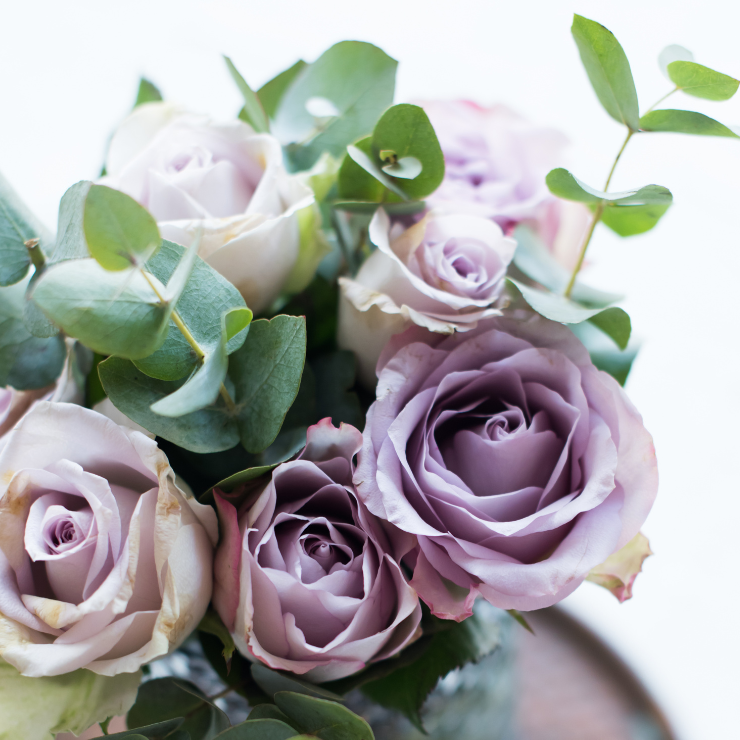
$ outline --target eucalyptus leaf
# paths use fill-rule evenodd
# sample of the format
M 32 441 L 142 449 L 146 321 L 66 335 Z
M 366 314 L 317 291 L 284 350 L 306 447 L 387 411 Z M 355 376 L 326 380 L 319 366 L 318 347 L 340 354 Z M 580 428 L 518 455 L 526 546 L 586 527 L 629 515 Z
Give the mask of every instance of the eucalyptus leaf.
M 269 118 L 274 118 L 276 112 L 279 104 L 285 92 L 298 74 L 308 65 L 300 58 L 294 65 L 280 73 L 266 83 L 257 91 L 257 95 L 265 112 Z
M 23 321 L 26 328 L 34 337 L 45 338 L 56 336 L 59 332 L 58 328 L 49 320 L 32 298 L 33 289 L 47 267 L 35 271 L 26 285 L 26 289 L 23 310 Z
M 275 703 L 290 719 L 295 721 L 306 733 L 325 740 L 374 740 L 373 732 L 365 720 L 338 703 L 298 693 L 287 691 L 275 693 Z
M 99 376 L 105 392 L 115 406 L 124 414 L 151 432 L 192 452 L 209 453 L 232 449 L 239 441 L 239 431 L 236 421 L 221 402 L 187 415 L 174 418 L 161 416 L 150 410 L 153 404 L 177 390 L 179 386 L 177 382 L 158 380 L 143 373 L 130 361 L 115 357 L 111 357 L 98 365 Z
M 306 325 L 305 318 L 281 315 L 269 320 L 260 320 L 252 323 L 247 339 L 243 346 L 229 358 L 229 375 L 235 387 L 241 443 L 247 451 L 254 453 L 262 451 L 271 444 L 277 435 L 287 412 L 297 395 L 305 359 L 306 343 Z
M 715 120 L 703 114 L 691 111 L 671 109 L 660 109 L 646 114 L 640 120 L 640 127 L 643 131 L 654 132 L 669 132 L 708 136 L 719 136 L 735 138 L 740 138 L 734 131 Z
M 125 193 L 102 185 L 92 185 L 89 189 L 85 202 L 83 220 L 84 235 L 91 256 L 107 270 L 116 271 L 124 270 L 135 264 L 141 264 L 151 258 L 160 247 L 161 239 L 156 222 L 146 209 Z
M 578 48 L 581 59 L 593 88 L 602 105 L 612 118 L 634 130 L 638 130 L 639 124 L 638 101 L 630 66 L 624 51 L 614 35 L 607 29 L 598 23 L 576 14 L 573 21 L 572 33 Z
M 143 737 L 149 740 L 165 740 L 165 738 L 172 738 L 173 734 L 178 730 L 185 721 L 184 716 L 171 719 L 141 727 L 107 735 L 107 737 L 118 739 L 126 738 L 130 740 Z
M 592 361 L 597 368 L 606 372 L 616 379 L 620 385 L 624 386 L 631 370 L 634 361 L 639 351 L 639 343 L 631 341 L 625 349 L 621 350 L 615 347 L 613 341 L 588 321 L 582 323 L 569 325 L 569 329 L 573 332 L 584 345 L 589 352 Z
M 294 675 L 273 670 L 260 663 L 252 663 L 251 668 L 251 675 L 260 687 L 268 696 L 273 697 L 279 692 L 292 692 L 331 701 L 342 701 L 340 696 L 317 685 L 301 680 Z
M 228 56 L 224 56 L 227 67 L 232 77 L 244 99 L 244 106 L 240 114 L 240 118 L 250 125 L 256 132 L 260 133 L 269 132 L 269 121 L 258 96 L 251 88 L 246 81 L 238 71 L 231 60 Z
M 62 262 L 44 271 L 33 291 L 32 298 L 50 319 L 69 336 L 77 339 L 95 352 L 134 359 L 144 357 L 158 349 L 166 338 L 170 312 L 168 307 L 160 303 L 149 283 L 138 271 L 112 272 L 103 269 L 95 260 L 89 258 Z
M 384 193 L 389 193 L 397 202 L 403 198 L 389 191 L 383 183 L 361 165 L 348 153 L 343 159 L 338 174 L 337 181 L 338 195 L 344 200 L 372 202 L 373 210 L 377 209 L 379 201 L 384 200 Z M 372 137 L 369 136 L 354 143 L 354 147 L 366 155 L 371 162 L 374 155 L 372 144 Z
M 334 45 L 311 64 L 303 68 L 294 78 L 280 100 L 275 116 L 273 131 L 282 143 L 301 142 L 293 155 L 300 169 L 308 169 L 325 150 L 337 157 L 342 156 L 347 145 L 361 137 L 369 134 L 381 113 L 393 103 L 397 62 L 372 44 L 356 41 L 343 41 Z M 340 114 L 328 119 L 315 119 L 305 107 L 310 98 L 327 98 Z
M 145 682 L 140 686 L 136 701 L 127 714 L 127 723 L 130 729 L 138 730 L 143 727 L 168 720 L 185 717 L 179 730 L 188 732 L 193 740 L 210 740 L 229 727 L 230 723 L 226 715 L 217 707 L 194 685 L 186 681 L 170 678 L 162 678 Z
M 671 204 L 672 198 L 670 191 L 665 187 L 651 184 L 635 190 L 616 193 L 609 193 L 592 188 L 574 176 L 564 168 L 557 168 L 550 171 L 546 177 L 546 183 L 549 190 L 558 197 L 568 200 L 590 204 L 604 203 L 608 206 L 657 205 Z
M 248 721 L 263 719 L 276 719 L 286 724 L 290 724 L 290 720 L 276 705 L 269 703 L 264 703 L 258 705 L 251 710 L 248 717 Z
M 433 127 L 427 115 L 421 107 L 408 104 L 400 104 L 392 107 L 384 113 L 375 126 L 372 137 L 372 145 L 376 156 L 381 150 L 393 151 L 398 161 L 398 165 L 391 165 L 391 168 L 399 166 L 401 170 L 398 174 L 387 167 L 383 168 L 384 173 L 405 179 L 402 183 L 397 184 L 405 198 L 418 199 L 424 198 L 436 190 L 443 180 L 445 170 L 444 157 Z M 404 167 L 401 163 L 410 158 L 418 161 L 412 172 L 403 172 L 410 166 L 410 162 Z
M 350 145 L 347 148 L 347 153 L 352 160 L 367 173 L 379 182 L 383 186 L 404 200 L 409 199 L 399 185 L 394 182 L 392 178 L 385 174 L 381 168 L 381 165 L 370 155 L 366 153 L 356 146 Z
M 385 173 L 395 178 L 408 179 L 415 179 L 422 172 L 423 168 L 422 163 L 415 157 L 403 157 L 397 161 L 383 166 L 382 169 Z
M 276 719 L 264 718 L 245 721 L 228 729 L 222 733 L 218 735 L 219 740 L 286 740 L 296 736 L 296 730 L 288 724 Z
M 699 98 L 717 101 L 723 101 L 732 98 L 737 91 L 740 81 L 692 61 L 679 61 L 672 61 L 667 67 L 669 78 L 685 93 Z
M 624 237 L 642 234 L 653 228 L 670 207 L 670 203 L 663 205 L 652 204 L 627 207 L 615 207 L 605 208 L 602 214 L 601 219 L 604 224 L 620 236 Z
M 42 251 L 48 252 L 51 245 L 51 238 L 46 229 L 27 207 L 5 179 L 0 174 L 0 286 L 12 285 L 23 279 L 28 271 L 31 261 L 25 242 L 34 238 L 39 238 Z
M 201 620 L 197 628 L 199 631 L 208 633 L 216 637 L 222 642 L 223 648 L 222 654 L 227 663 L 231 660 L 233 654 L 236 649 L 233 638 L 224 624 L 217 612 L 213 609 L 209 609 Z
M 693 61 L 694 59 L 692 52 L 680 45 L 673 44 L 666 47 L 658 56 L 658 64 L 665 77 L 670 80 L 668 69 L 668 65 L 675 61 Z
M 357 214 L 374 214 L 381 203 L 377 201 L 353 200 L 337 200 L 332 203 L 333 207 L 339 210 Z M 423 212 L 426 208 L 426 203 L 423 201 L 411 201 L 407 202 L 383 202 L 383 207 L 389 215 L 394 216 L 412 215 Z
M 93 183 L 89 181 L 80 181 L 69 188 L 63 195 L 59 205 L 57 235 L 53 250 L 47 262 L 51 265 L 65 260 L 86 258 L 90 256 L 85 239 L 83 224 L 83 218 L 86 200 Z
M 143 76 L 140 80 L 136 99 L 134 104 L 134 108 L 145 103 L 161 101 L 163 100 L 162 94 L 154 84 Z

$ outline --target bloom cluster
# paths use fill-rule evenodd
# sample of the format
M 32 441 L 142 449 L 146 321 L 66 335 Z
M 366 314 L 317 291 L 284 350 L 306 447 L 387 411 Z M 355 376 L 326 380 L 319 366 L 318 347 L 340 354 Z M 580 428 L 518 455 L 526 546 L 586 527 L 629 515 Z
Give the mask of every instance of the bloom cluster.
M 230 726 L 220 709 L 187 682 L 139 682 L 142 667 L 175 651 L 197 630 L 206 655 L 225 683 L 259 705 L 250 718 L 272 738 L 311 733 L 324 722 L 345 727 L 345 737 L 372 738 L 368 724 L 330 699 L 368 682 L 375 687 L 440 647 L 429 635 L 466 629 L 464 662 L 486 653 L 471 626 L 479 598 L 525 622 L 522 612 L 555 605 L 589 579 L 628 599 L 649 546 L 640 531 L 658 491 L 653 441 L 622 387 L 635 355 L 629 318 L 610 295 L 583 284 L 578 273 L 598 222 L 627 237 L 653 228 L 672 203 L 670 190 L 654 184 L 616 195 L 587 186 L 561 167 L 566 139 L 499 106 L 488 109 L 466 101 L 392 105 L 396 62 L 371 44 L 342 41 L 311 65 L 301 61 L 255 92 L 226 59 L 245 102 L 236 120 L 220 124 L 163 101 L 154 85 L 143 80 L 135 109 L 114 133 L 101 178 L 72 185 L 61 201 L 57 236 L 51 238 L 7 185 L 0 183 L 0 306 L 9 317 L 0 327 L 0 344 L 11 359 L 0 367 L 0 499 L 0 669 L 0 682 L 34 680 L 53 697 L 60 683 L 103 698 L 77 713 L 48 711 L 32 721 L 0 703 L 0 737 L 44 738 L 128 712 L 128 726 L 149 737 L 179 736 L 207 740 Z M 640 117 L 628 61 L 609 30 L 577 15 L 572 30 L 598 98 L 630 137 L 661 131 L 735 136 L 721 124 L 691 111 L 652 110 Z M 695 63 L 681 47 L 669 47 L 661 62 L 679 91 L 720 100 L 732 97 L 738 82 Z M 408 685 L 405 705 L 414 722 L 425 698 Z

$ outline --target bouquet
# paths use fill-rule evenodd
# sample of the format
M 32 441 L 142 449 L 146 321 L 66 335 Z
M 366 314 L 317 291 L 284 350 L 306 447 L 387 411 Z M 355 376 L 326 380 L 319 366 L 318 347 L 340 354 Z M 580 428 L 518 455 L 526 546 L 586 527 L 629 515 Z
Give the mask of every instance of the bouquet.
M 372 740 L 372 726 L 344 703 L 351 691 L 422 726 L 423 701 L 444 675 L 496 651 L 501 637 L 480 614 L 476 601 L 527 627 L 526 612 L 556 604 L 588 579 L 627 600 L 650 546 L 640 530 L 658 490 L 653 442 L 623 387 L 638 349 L 619 297 L 588 286 L 579 275 L 600 223 L 625 238 L 654 228 L 673 203 L 669 189 L 652 183 L 619 194 L 609 190 L 612 175 L 631 139 L 665 132 L 737 138 L 735 131 L 698 112 L 664 107 L 665 98 L 679 94 L 719 101 L 733 97 L 739 81 L 694 62 L 687 49 L 671 45 L 658 58 L 670 91 L 641 115 L 628 58 L 609 29 L 576 15 L 571 30 L 596 98 L 626 134 L 602 189 L 586 184 L 562 167 L 566 140 L 558 132 L 529 123 L 505 107 L 484 108 L 470 102 L 393 103 L 396 61 L 368 42 L 341 41 L 310 64 L 300 60 L 255 92 L 227 57 L 225 62 L 245 102 L 236 120 L 218 123 L 164 101 L 154 84 L 142 79 L 134 109 L 113 134 L 101 176 L 72 185 L 61 200 L 56 236 L 49 234 L 5 182 L 0 180 L 0 683 L 0 737 L 41 740 L 99 725 L 110 736 L 180 740 L 306 738 Z M 220 678 L 222 690 L 209 696 L 194 682 L 157 673 L 158 659 L 191 656 L 193 644 Z M 251 707 L 247 720 L 232 725 L 220 699 L 232 692 Z

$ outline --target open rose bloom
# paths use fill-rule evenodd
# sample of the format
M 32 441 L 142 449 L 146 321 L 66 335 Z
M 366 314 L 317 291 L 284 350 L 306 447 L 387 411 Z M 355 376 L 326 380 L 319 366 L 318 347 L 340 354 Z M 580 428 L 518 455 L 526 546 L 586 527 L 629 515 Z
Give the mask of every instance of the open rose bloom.
M 53 676 L 84 668 L 106 676 L 135 671 L 146 663 L 175 649 L 199 623 L 210 600 L 212 585 L 212 554 L 217 536 L 216 515 L 210 507 L 201 506 L 179 489 L 167 460 L 154 441 L 142 433 L 121 427 L 98 413 L 71 404 L 40 401 L 7 435 L 0 459 L 0 657 L 28 676 Z
M 276 669 L 289 670 L 316 682 L 337 679 L 360 671 L 368 662 L 392 656 L 416 636 L 421 616 L 419 601 L 392 555 L 392 538 L 403 534 L 391 531 L 373 517 L 357 499 L 352 483 L 353 458 L 362 445 L 361 432 L 344 423 L 338 430 L 327 419 L 309 429 L 307 446 L 298 459 L 276 467 L 268 484 L 255 499 L 250 497 L 238 511 L 229 501 L 217 495 L 222 540 L 216 557 L 214 603 L 241 653 Z
M 658 480 L 653 444 L 636 411 L 615 379 L 594 367 L 584 347 L 566 327 L 535 317 L 527 321 L 492 319 L 491 328 L 436 341 L 404 343 L 403 336 L 395 338 L 381 359 L 376 403 L 370 408 L 355 480 L 359 495 L 371 512 L 418 538 L 412 585 L 437 616 L 459 620 L 471 615 L 474 598 L 480 595 L 498 608 L 529 610 L 553 605 L 573 591 L 593 569 L 636 536 L 655 499 Z

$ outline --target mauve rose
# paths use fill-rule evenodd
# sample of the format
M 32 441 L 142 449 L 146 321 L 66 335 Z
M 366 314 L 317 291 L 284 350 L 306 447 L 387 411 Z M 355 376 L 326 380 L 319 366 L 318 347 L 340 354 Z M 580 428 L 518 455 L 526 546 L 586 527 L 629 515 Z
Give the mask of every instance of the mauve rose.
M 186 113 L 170 103 L 157 102 L 138 106 L 115 132 L 110 145 L 103 184 L 124 191 L 147 208 L 156 219 L 163 237 L 187 246 L 200 233 L 199 255 L 239 289 L 252 311 L 265 310 L 286 286 L 300 291 L 310 281 L 322 253 L 310 227 L 315 219 L 313 192 L 299 178 L 284 171 L 280 142 L 268 134 L 258 134 L 241 120 L 217 124 L 202 116 Z
M 393 334 L 400 333 L 413 324 L 443 334 L 474 329 L 482 319 L 502 314 L 496 306 L 503 290 L 506 271 L 516 249 L 516 241 L 505 236 L 495 222 L 475 216 L 427 214 L 423 219 L 405 231 L 400 223 L 393 226 L 384 209 L 378 209 L 369 227 L 369 239 L 377 248 L 364 263 L 354 279 L 340 278 L 341 294 L 338 329 L 338 342 L 341 347 L 354 351 L 358 359 L 359 377 L 369 388 L 375 385 L 375 367 L 383 347 Z
M 142 665 L 175 649 L 197 625 L 206 610 L 212 591 L 212 556 L 217 534 L 216 512 L 187 496 L 176 486 L 173 471 L 154 441 L 139 432 L 124 428 L 95 412 L 75 405 L 39 401 L 7 436 L 0 458 L 0 657 L 28 676 L 55 676 L 83 667 L 105 676 L 138 670 Z
M 237 509 L 216 493 L 222 536 L 215 563 L 214 604 L 242 654 L 272 667 L 302 674 L 315 681 L 333 680 L 358 672 L 369 662 L 393 655 L 416 636 L 421 616 L 419 601 L 392 555 L 390 537 L 410 538 L 374 519 L 357 499 L 352 484 L 353 458 L 363 442 L 361 433 L 345 423 L 337 430 L 327 418 L 308 430 L 307 445 L 299 458 L 276 467 L 266 488 Z
M 656 496 L 658 479 L 653 443 L 637 412 L 614 379 L 594 367 L 584 347 L 566 327 L 535 317 L 527 321 L 493 318 L 486 330 L 442 339 L 434 347 L 425 342 L 402 343 L 410 337 L 394 337 L 381 359 L 376 401 L 369 410 L 355 480 L 359 495 L 371 512 L 419 539 L 412 584 L 437 616 L 459 620 L 471 614 L 473 600 L 479 594 L 495 606 L 506 609 L 530 610 L 550 606 L 571 593 L 593 569 L 635 537 Z
M 568 267 L 572 265 L 588 225 L 589 211 L 583 206 L 554 198 L 546 187 L 545 178 L 550 170 L 561 165 L 568 139 L 558 131 L 533 125 L 502 105 L 485 108 L 469 101 L 430 101 L 421 103 L 433 125 L 445 157 L 445 178 L 440 187 L 427 200 L 431 207 L 444 212 L 469 213 L 492 219 L 508 233 L 518 224 L 523 222 L 533 227 L 553 251 Z

